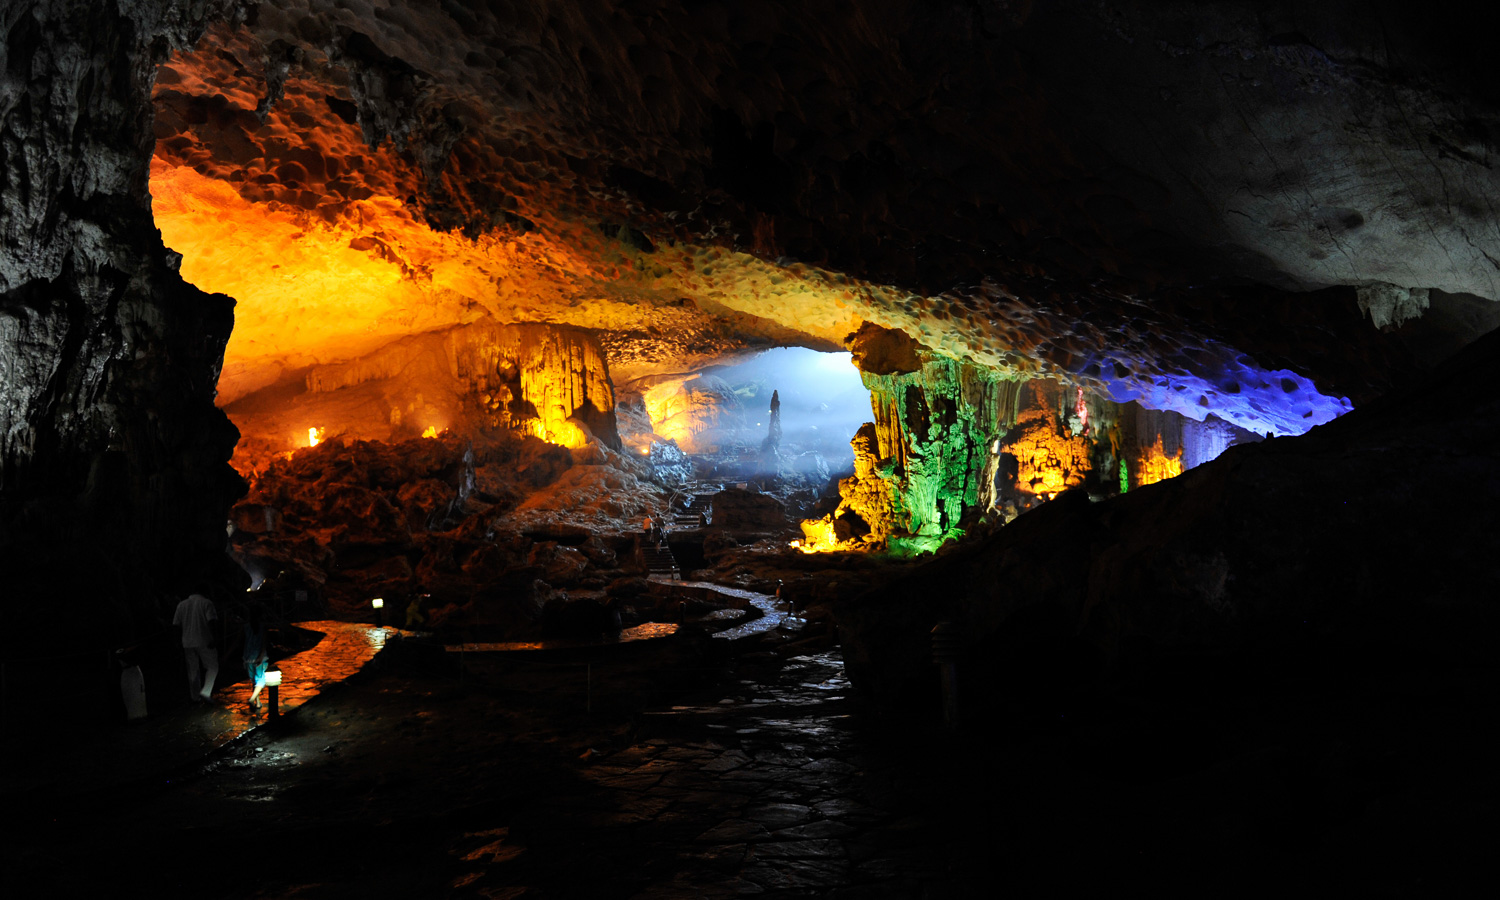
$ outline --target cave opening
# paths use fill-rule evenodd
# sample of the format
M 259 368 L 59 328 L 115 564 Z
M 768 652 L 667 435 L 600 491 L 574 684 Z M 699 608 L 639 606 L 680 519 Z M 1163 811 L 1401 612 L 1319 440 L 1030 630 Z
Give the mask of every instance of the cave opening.
M 780 430 L 775 445 L 787 455 L 816 454 L 820 459 L 803 461 L 802 466 L 841 472 L 853 469 L 849 439 L 871 415 L 870 394 L 848 352 L 826 352 L 800 347 L 781 347 L 762 351 L 685 376 L 657 377 L 636 387 L 656 436 L 676 441 L 683 451 L 707 457 L 715 454 L 754 455 L 768 441 L 773 414 Z M 743 482 L 754 471 L 732 472 L 729 465 L 715 475 L 711 465 L 704 475 Z M 645 437 L 626 440 L 639 444 Z
M 858 323 L 814 309 L 810 320 L 784 315 L 788 298 L 842 307 L 849 295 L 846 278 L 800 273 L 712 246 L 677 245 L 673 255 L 638 230 L 589 215 L 564 215 L 549 187 L 461 142 L 441 175 L 407 142 L 370 135 L 347 67 L 305 56 L 278 70 L 243 30 L 224 25 L 160 65 L 153 90 L 156 139 L 150 183 L 154 219 L 187 282 L 235 298 L 235 320 L 218 379 L 216 403 L 240 431 L 231 462 L 250 488 L 230 512 L 230 553 L 251 576 L 251 589 L 294 614 L 363 615 L 375 595 L 450 634 L 525 637 L 594 628 L 599 617 L 563 610 L 605 608 L 643 593 L 632 577 L 709 571 L 737 549 L 763 543 L 784 549 L 799 517 L 818 514 L 854 465 L 848 439 L 870 415 L 869 392 L 835 338 Z M 494 163 L 485 196 L 455 194 L 454 170 L 483 174 Z M 644 521 L 674 525 L 659 549 L 641 538 Z M 635 599 L 623 616 L 631 624 L 655 604 Z M 773 584 L 766 572 L 740 572 L 740 583 Z
M 1255 882 L 1465 888 L 1485 866 L 1494 674 L 1500 335 L 1500 273 L 1495 209 L 1500 112 L 1471 15 L 1456 4 L 1241 2 L 1008 3 L 543 0 L 27 1 L 0 14 L 0 657 L 7 801 L 32 828 L 7 843 L 6 881 L 98 895 L 118 871 L 177 871 L 183 884 L 222 884 L 223 854 L 174 854 L 185 821 L 282 836 L 256 868 L 262 892 L 384 896 L 988 895 L 996 883 L 1083 894 L 1130 880 L 1201 888 L 1243 871 Z M 289 721 L 266 720 L 248 684 L 272 664 Z M 177 620 L 183 607 L 218 610 L 212 644 Z M 57 866 L 84 846 L 96 866 Z
M 231 512 L 231 553 L 261 583 L 352 615 L 374 594 L 439 612 L 422 620 L 525 636 L 592 619 L 541 613 L 549 603 L 609 605 L 621 577 L 638 573 L 730 577 L 765 588 L 786 580 L 747 559 L 747 546 L 876 554 L 899 560 L 933 551 L 988 523 L 999 526 L 1071 489 L 1098 500 L 1170 478 L 1262 433 L 1297 434 L 1350 408 L 1295 372 L 1266 370 L 1226 345 L 1174 345 L 1134 320 L 1120 323 L 1139 355 L 1057 346 L 1026 309 L 999 325 L 1009 349 L 986 360 L 933 350 L 981 323 L 942 298 L 915 298 L 845 276 L 651 236 L 598 214 L 562 214 L 554 188 L 460 140 L 443 170 L 404 142 L 371 133 L 346 67 L 306 57 L 279 71 L 242 31 L 221 25 L 159 66 L 154 92 L 157 145 L 150 171 L 154 218 L 188 282 L 236 298 L 236 318 L 218 381 L 218 404 L 241 431 L 232 462 L 252 490 Z M 882 326 L 844 312 L 855 295 L 943 311 L 917 328 Z M 677 525 L 658 559 L 639 537 L 646 519 Z M 1174 362 L 1153 372 L 1142 359 L 1166 351 Z

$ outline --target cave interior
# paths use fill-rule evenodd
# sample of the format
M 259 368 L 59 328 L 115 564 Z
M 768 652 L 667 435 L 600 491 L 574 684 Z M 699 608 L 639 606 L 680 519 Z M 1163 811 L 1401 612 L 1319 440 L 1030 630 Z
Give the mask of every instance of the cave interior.
M 1223 891 L 1225 879 L 1427 892 L 1480 866 L 1494 832 L 1495 604 L 1499 597 L 1500 337 L 1499 101 L 1481 28 L 1462 4 L 1222 2 L 635 0 L 148 0 L 110 5 L 34 0 L 0 11 L 0 578 L 5 586 L 5 751 L 10 801 L 55 822 L 7 852 L 7 883 L 50 877 L 83 891 L 91 875 L 57 875 L 56 847 L 101 839 L 130 806 L 146 825 L 119 854 L 166 866 L 173 817 L 294 826 L 318 846 L 223 896 L 398 896 L 989 896 L 997 884 L 1074 892 L 1141 879 Z M 739 684 L 784 699 L 813 684 L 842 684 L 850 737 L 808 739 L 802 771 L 765 800 L 805 810 L 855 797 L 892 817 L 875 825 L 816 811 L 781 821 L 640 810 L 609 827 L 510 811 L 518 769 L 549 799 L 581 791 L 538 747 L 583 748 L 580 757 L 711 752 L 647 723 Z M 271 663 L 319 645 L 313 622 L 401 628 L 344 691 L 200 749 L 224 719 L 185 700 L 173 610 L 196 591 L 219 610 L 223 685 L 240 680 L 237 629 L 252 609 L 273 621 Z M 295 741 L 374 746 L 438 696 L 443 736 L 371 770 L 400 797 L 374 832 L 318 792 L 363 789 L 350 771 L 306 771 L 281 795 L 274 765 L 232 775 L 268 790 L 264 812 L 211 785 L 229 760 L 296 758 Z M 420 857 L 388 884 L 360 874 L 366 839 Z M 523 735 L 456 776 L 452 765 L 501 720 Z M 532 842 L 520 851 L 452 849 L 506 827 Z M 197 787 L 175 789 L 142 760 L 158 747 Z M 143 677 L 141 722 L 119 693 L 121 670 Z M 666 853 L 738 822 L 711 854 Z M 110 758 L 96 784 L 56 771 Z M 569 700 L 583 659 L 587 717 Z M 618 877 L 577 871 L 595 853 Z M 598 827 L 582 851 L 566 835 Z

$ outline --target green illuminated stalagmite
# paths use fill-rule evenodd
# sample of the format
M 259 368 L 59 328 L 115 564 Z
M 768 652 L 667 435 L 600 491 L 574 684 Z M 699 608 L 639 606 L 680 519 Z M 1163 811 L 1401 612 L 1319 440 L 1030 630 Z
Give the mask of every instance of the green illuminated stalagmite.
M 904 556 L 935 548 L 956 535 L 968 516 L 993 510 L 1001 522 L 1069 490 L 1084 490 L 1097 498 L 1170 477 L 1182 471 L 1189 434 L 1198 447 L 1198 458 L 1209 458 L 1249 434 L 1221 421 L 1193 422 L 1174 412 L 1146 410 L 1133 402 L 1119 403 L 1097 386 L 1054 376 L 1018 380 L 986 367 L 942 355 L 921 346 L 904 333 L 866 324 L 846 340 L 871 399 L 874 422 L 866 424 L 854 438 L 855 475 L 840 482 L 841 504 L 831 516 L 803 523 L 806 550 L 883 550 Z
M 894 504 L 891 550 L 915 552 L 935 547 L 955 532 L 966 510 L 990 504 L 996 454 L 992 450 L 1013 419 L 1018 382 L 1002 380 L 993 370 L 941 356 L 925 354 L 920 368 L 910 373 L 863 374 L 864 384 L 871 392 L 880 457 L 890 461 Z
M 865 426 L 855 438 L 857 476 L 841 483 L 842 506 L 831 518 L 805 525 L 809 550 L 849 546 L 851 540 L 900 553 L 912 553 L 934 548 L 955 534 L 966 511 L 991 505 L 996 462 L 995 444 L 1013 422 L 1019 383 L 1002 379 L 994 370 L 938 355 L 919 346 L 905 334 L 866 324 L 848 342 L 870 395 L 875 422 Z

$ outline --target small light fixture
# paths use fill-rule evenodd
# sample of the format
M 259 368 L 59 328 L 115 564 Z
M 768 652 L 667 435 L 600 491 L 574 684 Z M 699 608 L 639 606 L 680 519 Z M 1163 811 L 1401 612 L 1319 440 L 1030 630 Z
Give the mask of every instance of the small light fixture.
M 282 679 L 282 673 L 279 669 L 265 671 L 264 682 L 268 694 L 267 709 L 269 718 L 279 718 L 279 689 Z
M 384 603 L 383 598 L 372 598 L 371 605 L 375 611 L 377 627 L 384 627 L 383 622 L 383 611 Z

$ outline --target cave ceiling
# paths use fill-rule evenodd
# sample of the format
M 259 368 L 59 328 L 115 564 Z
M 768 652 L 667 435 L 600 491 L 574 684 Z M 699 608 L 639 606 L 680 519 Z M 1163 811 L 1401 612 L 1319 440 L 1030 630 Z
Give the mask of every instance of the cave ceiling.
M 1101 396 L 1259 433 L 1291 434 L 1374 399 L 1500 320 L 1494 162 L 1500 92 L 1489 70 L 1491 32 L 1460 2 L 966 2 L 545 2 L 541 0 L 133 0 L 116 3 L 32 0 L 0 5 L 0 545 L 20 584 L 54 593 L 59 573 L 109 582 L 119 615 L 151 620 L 152 605 L 192 572 L 224 572 L 224 513 L 247 488 L 228 460 L 250 438 L 228 411 L 236 402 L 300 395 L 418 435 L 440 426 L 428 383 L 406 385 L 411 400 L 384 396 L 383 376 L 418 365 L 452 408 L 576 441 L 585 427 L 611 442 L 611 400 L 768 345 L 844 348 L 849 335 L 921 345 L 921 366 L 1008 399 L 1026 375 L 1058 376 L 1027 388 L 1094 414 Z M 264 447 L 326 425 L 287 403 Z M 483 372 L 438 371 L 434 349 L 497 364 Z M 109 565 L 80 567 L 67 554 L 84 545 Z M 498 362 L 499 345 L 528 333 L 539 338 Z M 909 372 L 865 373 L 889 388 Z M 1420 342 L 1400 335 L 1439 322 Z
M 793 343 L 830 350 L 864 321 L 904 330 L 928 347 L 1014 373 L 1053 373 L 1109 382 L 1116 393 L 1193 413 L 1212 406 L 1253 430 L 1287 433 L 1299 419 L 1323 420 L 1378 388 L 1384 361 L 1343 306 L 1318 289 L 1353 286 L 1389 320 L 1424 303 L 1428 289 L 1500 298 L 1491 143 L 1496 107 L 1468 81 L 1461 28 L 1411 21 L 1393 6 L 1362 17 L 1337 4 L 976 4 L 407 2 L 308 1 L 250 5 L 158 69 L 152 189 L 155 217 L 189 281 L 240 301 L 219 392 L 229 401 L 302 366 L 354 358 L 402 335 L 490 317 L 601 328 L 617 381 L 689 368 L 747 347 Z

